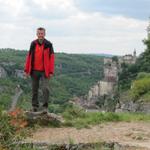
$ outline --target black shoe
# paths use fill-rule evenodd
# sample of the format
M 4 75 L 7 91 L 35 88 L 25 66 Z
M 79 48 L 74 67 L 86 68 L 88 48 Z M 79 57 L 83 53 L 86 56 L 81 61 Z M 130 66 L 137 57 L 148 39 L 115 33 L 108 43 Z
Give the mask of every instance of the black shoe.
M 38 112 L 38 108 L 34 107 L 31 109 L 31 112 Z
M 43 108 L 42 111 L 42 113 L 47 114 L 48 114 L 48 108 Z

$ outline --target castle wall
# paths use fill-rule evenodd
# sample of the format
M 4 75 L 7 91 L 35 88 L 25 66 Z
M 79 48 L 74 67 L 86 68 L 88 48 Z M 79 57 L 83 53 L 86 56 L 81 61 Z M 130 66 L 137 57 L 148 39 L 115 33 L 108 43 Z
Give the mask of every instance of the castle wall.
M 118 70 L 117 66 L 112 66 L 110 67 L 105 67 L 104 70 L 104 80 L 110 82 L 116 82 L 118 79 Z
M 99 85 L 100 89 L 99 87 L 100 92 L 100 96 L 107 95 L 111 94 L 113 90 L 114 83 L 112 82 L 100 81 L 100 87 Z
M 96 84 L 96 85 L 91 88 L 88 93 L 88 100 L 92 99 L 94 97 L 103 96 L 104 95 L 108 95 L 112 93 L 113 92 L 114 82 L 100 81 Z

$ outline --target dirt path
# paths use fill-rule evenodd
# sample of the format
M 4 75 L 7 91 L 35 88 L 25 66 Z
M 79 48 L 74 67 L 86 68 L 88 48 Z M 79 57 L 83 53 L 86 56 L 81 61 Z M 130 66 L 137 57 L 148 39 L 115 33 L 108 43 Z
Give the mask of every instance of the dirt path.
M 13 111 L 16 107 L 18 100 L 20 96 L 23 92 L 23 91 L 20 87 L 20 85 L 18 89 L 18 86 L 15 90 L 15 94 L 12 98 L 12 102 L 11 107 L 9 111 Z
M 89 129 L 85 129 L 67 128 L 43 128 L 39 129 L 33 134 L 33 138 L 28 140 L 38 142 L 45 142 L 51 144 L 67 144 L 71 143 L 71 142 L 75 144 L 78 143 L 86 143 L 103 142 L 101 141 L 110 142 L 118 142 L 119 144 L 133 146 L 141 147 L 145 148 L 150 149 L 150 123 L 145 123 L 141 122 L 135 123 L 119 122 L 121 123 L 110 123 L 102 124 L 94 126 Z

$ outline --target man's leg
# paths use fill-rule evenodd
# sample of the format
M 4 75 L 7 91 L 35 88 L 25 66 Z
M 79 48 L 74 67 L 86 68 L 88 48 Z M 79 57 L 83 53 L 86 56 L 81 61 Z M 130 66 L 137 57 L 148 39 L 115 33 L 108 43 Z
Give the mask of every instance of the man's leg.
M 49 79 L 44 77 L 44 74 L 41 79 L 41 85 L 42 83 L 41 87 L 42 85 L 43 99 L 43 103 L 42 107 L 45 109 L 48 109 L 49 93 Z
M 39 78 L 37 78 L 33 76 L 32 77 L 32 103 L 33 111 L 38 111 L 39 106 L 38 97 L 39 81 Z

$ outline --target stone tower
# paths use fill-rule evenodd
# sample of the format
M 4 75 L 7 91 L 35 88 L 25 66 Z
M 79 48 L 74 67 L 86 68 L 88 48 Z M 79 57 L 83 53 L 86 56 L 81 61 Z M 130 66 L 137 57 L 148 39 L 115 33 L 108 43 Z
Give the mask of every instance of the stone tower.
M 136 60 L 136 49 L 134 49 L 133 56 L 133 61 L 135 64 Z
M 118 80 L 118 68 L 116 67 L 118 67 L 116 62 L 111 59 L 113 58 L 105 58 L 104 61 L 104 81 L 111 82 L 117 82 Z

